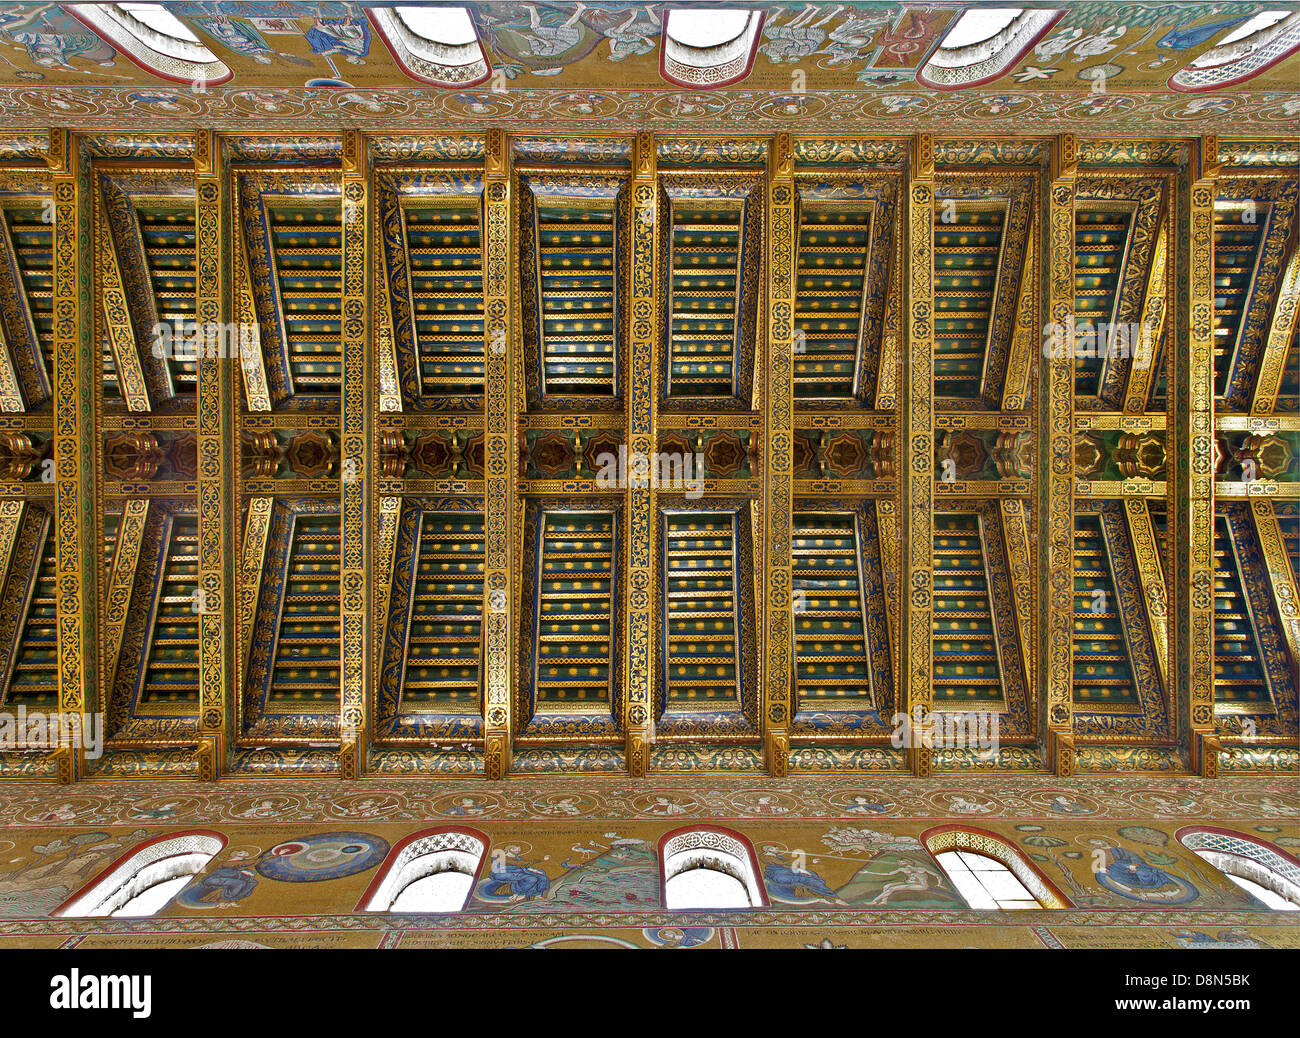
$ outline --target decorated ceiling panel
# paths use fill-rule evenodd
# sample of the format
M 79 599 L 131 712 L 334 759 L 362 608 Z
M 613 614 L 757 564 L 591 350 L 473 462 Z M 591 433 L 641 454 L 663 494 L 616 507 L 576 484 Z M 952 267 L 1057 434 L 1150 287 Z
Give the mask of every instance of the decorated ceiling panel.
M 0 267 L 5 403 L 0 419 L 0 661 L 5 708 L 106 714 L 105 753 L 0 749 L 0 773 L 38 777 L 631 773 L 1266 771 L 1295 767 L 1300 424 L 1294 416 L 1298 238 L 1293 146 L 1285 137 L 883 136 L 463 132 L 278 134 L 262 124 L 248 131 L 44 132 L 37 159 L 5 155 L 0 172 L 8 258 Z
M 3 338 L 6 349 L 0 376 L 3 387 L 3 411 L 49 410 L 52 399 L 53 359 L 53 276 L 52 221 L 47 219 L 51 205 L 47 179 L 36 175 L 12 177 L 3 196 L 3 226 L 0 231 L 0 305 L 3 309 Z
M 594 171 L 581 177 L 541 169 L 520 175 L 521 265 L 527 380 L 530 405 L 575 410 L 617 407 L 624 383 L 623 330 L 627 288 L 627 176 Z
M 5 706 L 12 709 L 20 705 L 49 708 L 58 705 L 58 673 L 56 598 L 56 541 L 51 513 L 37 504 L 8 503 L 0 519 L 0 534 L 8 557 L 7 574 L 4 589 L 4 640 L 0 648 L 5 654 Z
M 266 410 L 292 409 L 337 410 L 342 374 L 341 308 L 342 244 L 341 210 L 338 173 L 268 171 L 243 169 L 235 174 L 239 207 L 240 239 L 252 302 L 252 322 L 266 338 L 257 357 L 255 378 L 246 368 L 250 397 L 265 381 Z
M 429 172 L 392 169 L 378 175 L 376 196 L 387 271 L 392 271 L 384 286 L 392 325 L 393 362 L 405 409 L 467 407 L 483 394 L 484 356 L 482 184 L 474 172 L 452 169 Z
M 399 740 L 441 730 L 472 736 L 479 733 L 483 683 L 483 520 L 480 503 L 423 501 L 405 500 L 396 521 L 380 686 L 378 690 L 377 716 L 384 738 Z
M 594 500 L 582 508 L 567 507 L 564 498 L 529 501 L 525 515 L 524 584 L 519 679 L 519 742 L 560 738 L 576 722 L 594 741 L 607 742 L 621 735 L 624 640 L 622 632 L 620 593 L 624 555 L 621 511 L 613 507 L 600 508 Z

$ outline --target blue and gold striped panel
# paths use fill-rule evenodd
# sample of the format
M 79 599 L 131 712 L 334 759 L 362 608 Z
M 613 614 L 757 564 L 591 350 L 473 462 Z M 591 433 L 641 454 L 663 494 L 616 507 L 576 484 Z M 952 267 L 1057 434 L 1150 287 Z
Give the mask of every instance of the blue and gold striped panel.
M 730 397 L 735 391 L 735 359 L 738 319 L 742 224 L 742 212 L 738 205 L 676 203 L 672 208 L 670 318 L 667 396 L 672 397 Z
M 269 700 L 273 704 L 337 702 L 340 692 L 340 539 L 338 514 L 296 514 L 293 519 L 289 555 L 280 612 Z
M 792 587 L 795 593 L 795 674 L 800 710 L 807 710 L 830 704 L 871 706 L 871 689 L 862 597 L 863 592 L 857 519 L 853 513 L 794 512 L 793 519 L 792 560 Z
M 581 204 L 537 204 L 538 257 L 543 348 L 543 393 L 561 395 L 612 396 L 615 384 L 615 281 L 616 275 L 614 199 L 590 199 Z
M 137 219 L 156 310 L 157 323 L 172 325 L 173 342 L 191 341 L 194 335 L 196 304 L 196 237 L 193 205 L 169 209 L 141 208 L 137 210 Z M 183 352 L 166 360 L 175 395 L 194 394 L 197 382 L 197 361 Z
M 340 202 L 336 199 L 314 203 L 295 202 L 289 205 L 268 205 L 267 213 L 281 308 L 287 340 L 290 372 L 295 394 L 330 395 L 340 392 L 342 367 L 341 314 L 342 227 Z
M 1292 501 L 1278 501 L 1273 505 L 1279 529 L 1284 554 L 1288 560 L 1292 579 L 1300 586 L 1300 502 Z M 1291 650 L 1290 664 L 1294 675 L 1300 680 L 1300 657 L 1296 657 L 1294 646 Z
M 1253 222 L 1247 222 L 1242 218 L 1250 213 L 1239 204 L 1218 202 L 1215 207 L 1214 222 L 1214 283 L 1215 287 L 1214 342 L 1214 381 L 1216 397 L 1221 399 L 1225 393 L 1256 270 L 1264 226 L 1266 222 L 1264 210 L 1261 206 Z
M 169 518 L 161 574 L 158 585 L 153 629 L 150 635 L 148 653 L 140 699 L 142 703 L 198 703 L 200 683 L 198 665 L 198 617 L 196 593 L 198 588 L 198 528 L 197 515 L 175 515 Z
M 1214 539 L 1215 695 L 1216 707 L 1233 708 L 1251 707 L 1272 709 L 1272 699 L 1266 682 L 1260 649 L 1244 585 L 1240 557 L 1225 515 L 1219 513 L 1215 518 Z
M 827 203 L 805 203 L 800 211 L 795 322 L 796 352 L 793 368 L 794 395 L 799 399 L 853 397 L 858 366 L 871 227 L 871 211 Z
M 1004 231 L 1005 211 L 956 205 L 951 223 L 942 221 L 942 207 L 937 207 L 934 237 L 934 270 L 935 396 L 975 400 L 980 396 Z
M 57 619 L 56 615 L 57 585 L 56 536 L 52 517 L 29 506 L 25 522 L 39 524 L 37 536 L 40 545 L 34 574 L 26 578 L 26 596 L 6 700 L 8 704 L 22 703 L 28 706 L 51 710 L 58 707 Z
M 420 515 L 411 615 L 401 698 L 403 707 L 477 707 L 481 696 L 482 616 L 484 569 L 484 534 L 482 513 L 427 511 Z
M 1092 513 L 1075 516 L 1074 586 L 1075 594 L 1073 692 L 1075 702 L 1082 708 L 1133 707 L 1139 703 L 1121 617 L 1119 600 L 1100 516 Z
M 1156 377 L 1154 378 L 1148 410 L 1162 411 L 1167 409 L 1168 391 L 1168 364 L 1162 339 L 1155 352 Z
M 1284 552 L 1290 564 L 1292 575 L 1300 582 L 1300 502 L 1292 501 L 1279 501 L 1274 503 L 1274 510 L 1279 528 Z
M 663 611 L 664 615 L 666 709 L 732 708 L 738 704 L 738 622 L 736 517 L 730 513 L 691 512 L 665 514 Z
M 39 206 L 18 205 L 4 208 L 4 229 L 17 264 L 20 283 L 17 287 L 26 303 L 26 307 L 42 356 L 47 380 L 52 384 L 53 376 L 53 223 L 43 218 L 46 210 Z
M 484 382 L 484 312 L 481 217 L 479 200 L 475 197 L 442 202 L 434 207 L 407 202 L 402 207 L 411 283 L 411 302 L 418 352 L 422 395 L 482 394 Z
M 949 706 L 977 706 L 991 701 L 1001 702 L 1003 697 L 988 579 L 984 559 L 985 549 L 979 514 L 972 512 L 935 514 L 934 519 L 934 608 L 932 620 L 934 663 L 933 673 L 934 703 Z
M 117 539 L 124 507 L 119 503 L 105 505 L 102 517 L 104 560 L 104 569 L 106 574 L 111 574 L 115 554 L 117 546 Z
M 1293 330 L 1285 359 L 1276 402 L 1274 409 L 1275 413 L 1294 414 L 1300 411 L 1300 320 L 1293 325 Z
M 1170 586 L 1168 547 L 1168 513 L 1165 503 L 1148 502 L 1148 509 L 1159 554 L 1159 560 L 1166 588 Z
M 1097 396 L 1100 390 L 1106 336 L 1100 334 L 1100 324 L 1110 325 L 1114 320 L 1117 298 L 1123 272 L 1133 214 L 1126 211 L 1081 205 L 1076 209 L 1075 228 L 1075 334 L 1084 335 L 1090 327 L 1098 339 L 1094 356 L 1075 355 L 1075 393 L 1084 396 Z
M 613 637 L 612 616 L 614 585 L 614 519 L 612 513 L 549 511 L 542 518 L 538 610 L 536 705 L 540 712 L 549 707 L 607 708 L 610 700 Z

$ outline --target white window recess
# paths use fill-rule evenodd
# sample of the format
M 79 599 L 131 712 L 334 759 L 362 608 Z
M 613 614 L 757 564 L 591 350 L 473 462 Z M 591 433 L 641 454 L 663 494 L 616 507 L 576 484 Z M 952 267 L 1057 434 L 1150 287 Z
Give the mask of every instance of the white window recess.
M 665 15 L 661 53 L 661 75 L 670 82 L 682 86 L 704 88 L 722 86 L 742 80 L 750 71 L 760 37 L 763 16 L 762 12 L 739 9 L 696 9 L 672 8 Z
M 66 4 L 63 8 L 144 70 L 171 82 L 189 84 L 197 93 L 230 80 L 234 73 L 185 24 L 160 3 L 127 3 L 123 4 Z
M 144 845 L 117 864 L 107 876 L 95 882 L 55 914 L 61 917 L 141 917 L 155 915 L 197 875 L 201 872 L 226 844 L 224 838 L 216 835 L 190 833 Z
M 363 899 L 360 910 L 371 912 L 459 912 L 467 905 L 487 849 L 486 841 L 456 829 L 417 834 L 398 847 L 380 872 L 372 893 Z
M 661 847 L 665 906 L 670 909 L 739 909 L 767 906 L 767 900 L 759 879 L 752 849 L 743 841 L 725 832 L 701 829 L 674 834 Z
M 421 7 L 397 6 L 366 9 L 369 18 L 403 70 L 415 80 L 445 88 L 462 88 L 482 82 L 491 75 L 491 67 L 466 7 Z
M 980 8 L 968 11 L 949 29 L 942 42 L 918 72 L 918 81 L 939 90 L 954 90 L 983 84 L 1006 74 L 1031 47 L 1050 30 L 1065 12 L 1051 9 Z

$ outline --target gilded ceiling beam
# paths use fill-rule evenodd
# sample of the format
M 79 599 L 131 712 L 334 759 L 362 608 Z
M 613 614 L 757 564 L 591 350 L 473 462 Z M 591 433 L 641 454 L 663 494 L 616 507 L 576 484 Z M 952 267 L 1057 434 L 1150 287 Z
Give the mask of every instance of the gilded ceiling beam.
M 1153 644 L 1162 679 L 1167 687 L 1169 680 L 1169 644 L 1167 592 L 1148 501 L 1139 497 L 1127 497 L 1123 501 L 1129 535 L 1134 550 L 1133 555 L 1141 591 L 1145 601 L 1147 617 L 1150 623 Z
M 1186 619 L 1178 625 L 1173 664 L 1180 744 L 1186 743 L 1191 768 L 1205 777 L 1217 776 L 1218 748 L 1214 717 L 1214 379 L 1213 362 L 1214 316 L 1214 208 L 1218 167 L 1217 137 L 1200 140 L 1198 161 L 1180 192 L 1181 246 L 1184 251 L 1181 275 L 1178 326 L 1172 340 L 1174 350 L 1169 419 L 1173 449 L 1170 512 L 1176 616 Z
M 1040 314 L 1041 286 L 1036 274 L 1038 270 L 1038 224 L 1036 219 L 1031 225 L 1024 253 L 1024 274 L 1021 280 L 1018 311 L 1015 320 L 1001 405 L 1003 412 L 1015 412 L 1023 410 L 1030 395 L 1031 375 L 1041 350 L 1041 323 Z M 1035 193 L 1035 207 L 1041 196 Z
M 1260 371 L 1253 394 L 1251 413 L 1257 415 L 1273 415 L 1281 385 L 1289 350 L 1300 310 L 1300 246 L 1294 247 L 1278 289 L 1277 302 L 1271 315 L 1267 341 L 1260 363 Z
M 772 777 L 785 777 L 788 768 L 790 718 L 792 711 L 792 646 L 791 545 L 793 462 L 792 381 L 796 251 L 797 245 L 792 143 L 789 134 L 777 134 L 768 153 L 766 245 L 768 346 L 764 389 L 766 436 L 764 523 L 765 527 L 764 564 L 765 679 L 763 703 L 764 739 L 767 768 Z
M 516 461 L 515 414 L 511 366 L 516 350 L 512 348 L 512 258 L 514 251 L 512 224 L 510 148 L 503 130 L 489 130 L 486 143 L 484 200 L 485 426 L 485 544 L 484 621 L 485 771 L 487 779 L 502 780 L 509 769 L 512 722 L 512 578 L 514 574 L 511 534 Z
M 1045 393 L 1041 394 L 1042 427 L 1050 438 L 1042 469 L 1043 489 L 1040 552 L 1045 611 L 1040 654 L 1046 748 L 1050 767 L 1061 777 L 1074 774 L 1073 648 L 1074 604 L 1074 479 L 1073 467 L 1075 368 L 1072 348 L 1049 351 L 1046 361 Z M 1048 201 L 1048 319 L 1053 341 L 1072 345 L 1075 315 L 1075 221 L 1077 142 L 1069 133 L 1056 139 Z
M 634 143 L 629 323 L 631 389 L 627 406 L 627 443 L 630 456 L 653 456 L 657 390 L 655 360 L 660 294 L 660 222 L 655 141 L 651 134 L 640 133 Z M 633 778 L 647 775 L 654 734 L 652 717 L 653 689 L 652 601 L 658 583 L 655 571 L 655 493 L 648 481 L 627 481 L 628 544 L 627 583 L 624 589 L 627 623 L 628 663 L 624 721 L 627 767 Z
M 369 532 L 367 487 L 372 476 L 369 452 L 367 389 L 367 365 L 371 351 L 371 267 L 368 261 L 370 220 L 367 143 L 359 131 L 344 132 L 343 147 L 341 346 L 342 350 L 341 421 L 341 528 L 340 605 L 341 619 L 340 778 L 347 780 L 359 778 L 365 771 L 368 729 L 365 706 L 366 679 L 370 670 L 370 645 L 366 598 Z
M 119 262 L 101 193 L 96 190 L 93 204 L 98 232 L 95 236 L 96 261 L 97 265 L 95 276 L 103 319 L 104 334 L 112 354 L 121 394 L 129 412 L 146 412 L 151 410 L 133 324 L 131 320 Z
M 97 574 L 102 555 L 94 539 L 96 509 L 94 393 L 99 366 L 92 334 L 90 181 L 88 161 L 68 131 L 53 130 L 48 160 L 53 171 L 53 301 L 54 397 L 53 401 L 57 595 L 56 602 L 59 706 L 62 724 L 80 724 L 85 716 L 98 712 L 95 641 Z M 83 775 L 87 764 L 80 745 L 56 750 L 58 780 L 68 783 Z
M 904 755 L 910 772 L 922 778 L 931 774 L 933 751 L 924 730 L 918 733 L 916 719 L 928 717 L 933 697 L 932 615 L 933 611 L 933 521 L 934 431 L 933 399 L 934 303 L 934 144 L 932 134 L 920 134 L 913 141 L 907 215 L 908 259 L 905 278 L 906 308 L 906 334 L 901 393 L 904 404 L 901 423 L 901 436 L 905 451 L 900 483 L 905 530 L 902 569 L 905 576 L 902 595 L 903 690 L 899 698 L 914 723 Z
M 106 586 L 102 590 L 102 623 L 98 630 L 101 643 L 100 660 L 106 674 L 106 695 L 111 695 L 112 677 L 121 649 L 129 614 L 131 596 L 136 578 L 150 505 L 148 498 L 135 498 L 125 502 L 118 526 L 114 554 Z
M 1265 564 L 1268 571 L 1272 595 L 1281 622 L 1282 634 L 1292 660 L 1300 660 L 1300 592 L 1297 588 L 1296 567 L 1300 566 L 1300 560 L 1292 559 L 1288 563 L 1288 556 L 1273 502 L 1256 498 L 1251 501 L 1251 508 Z
M 1149 329 L 1153 353 L 1158 346 L 1164 332 L 1168 298 L 1168 231 L 1171 207 L 1166 207 L 1161 216 L 1157 238 L 1152 254 L 1142 309 L 1141 327 Z M 1146 411 L 1152 385 L 1158 373 L 1157 366 L 1154 362 L 1143 365 L 1131 362 L 1124 397 L 1124 412 L 1131 414 L 1141 414 Z
M 0 325 L 0 413 L 20 413 L 26 409 L 19 387 L 11 359 L 10 345 L 1 322 Z
M 198 776 L 201 781 L 215 781 L 224 766 L 225 754 L 233 735 L 233 587 L 229 586 L 226 562 L 233 555 L 233 484 L 235 461 L 233 423 L 233 358 L 222 355 L 221 342 L 244 341 L 244 337 L 219 334 L 229 319 L 227 236 L 222 233 L 228 200 L 225 196 L 219 141 L 211 130 L 198 130 L 195 137 L 196 314 L 205 345 L 197 360 L 198 589 L 198 654 L 200 681 Z

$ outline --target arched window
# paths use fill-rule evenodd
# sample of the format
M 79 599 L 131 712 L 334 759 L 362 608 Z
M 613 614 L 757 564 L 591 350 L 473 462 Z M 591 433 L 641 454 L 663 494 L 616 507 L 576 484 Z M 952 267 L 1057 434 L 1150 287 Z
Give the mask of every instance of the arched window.
M 1211 53 L 1229 45 L 1245 40 L 1287 18 L 1293 12 L 1273 10 L 1261 12 L 1236 28 L 1216 44 Z M 1207 59 L 1208 54 L 1194 59 L 1188 64 L 1192 67 L 1203 67 L 1213 63 Z
M 1253 78 L 1300 49 L 1300 12 L 1266 11 L 1257 15 L 1171 76 L 1167 85 L 1172 89 L 1185 92 L 1195 92 L 1228 87 Z
M 970 907 L 980 910 L 1054 908 L 1072 907 L 1062 893 L 1031 865 L 1014 847 L 994 834 L 980 830 L 950 826 L 929 830 L 921 835 L 921 840 Z
M 1063 15 L 1063 11 L 1047 9 L 975 8 L 964 13 L 948 31 L 940 45 L 918 72 L 918 81 L 939 90 L 963 89 L 989 82 L 1007 73 L 1018 61 Z
M 466 7 L 427 7 L 397 6 L 368 8 L 367 13 L 378 34 L 405 72 L 416 80 L 445 88 L 464 87 L 482 82 L 491 75 L 491 67 Z
M 953 27 L 947 32 L 941 44 L 940 50 L 950 57 L 969 47 L 988 42 L 1008 29 L 1023 12 L 1021 8 L 976 8 L 964 12 Z
M 134 2 L 115 5 L 136 22 L 155 32 L 160 49 L 176 49 L 175 42 L 201 44 L 197 36 L 161 3 L 153 2 Z
M 229 67 L 198 39 L 190 29 L 161 3 L 126 3 L 122 4 L 66 4 L 63 8 L 143 69 L 168 81 L 205 87 L 218 85 L 231 79 L 233 74 Z
M 664 20 L 661 55 L 661 75 L 670 82 L 687 87 L 708 88 L 735 83 L 745 78 L 751 69 L 759 40 L 764 16 L 761 12 L 739 9 L 697 9 L 675 8 L 668 11 Z
M 118 859 L 54 911 L 53 915 L 60 917 L 141 917 L 154 915 L 168 904 L 226 845 L 226 837 L 219 833 L 206 830 L 195 830 L 176 835 L 161 836 L 138 845 Z
M 660 839 L 659 844 L 662 895 L 664 906 L 669 909 L 724 909 L 766 907 L 768 903 L 751 841 L 741 834 L 717 827 L 690 827 L 672 831 Z
M 1286 911 L 1300 910 L 1300 860 L 1264 842 L 1234 831 L 1212 827 L 1197 826 L 1181 828 L 1175 835 L 1182 844 L 1221 872 L 1231 881 L 1270 908 Z
M 395 845 L 359 903 L 358 910 L 376 912 L 457 912 L 463 910 L 468 902 L 483 866 L 489 841 L 486 835 L 476 830 L 462 827 L 441 827 L 415 833 Z

